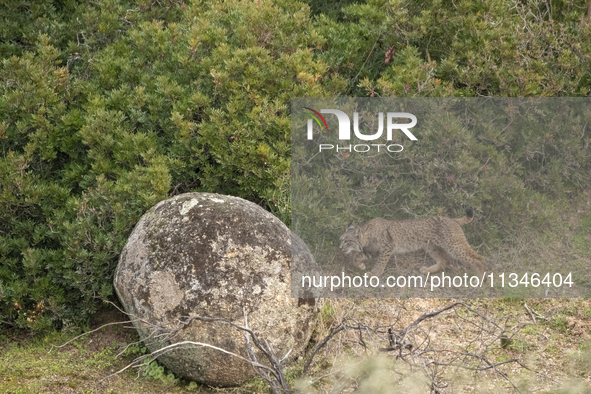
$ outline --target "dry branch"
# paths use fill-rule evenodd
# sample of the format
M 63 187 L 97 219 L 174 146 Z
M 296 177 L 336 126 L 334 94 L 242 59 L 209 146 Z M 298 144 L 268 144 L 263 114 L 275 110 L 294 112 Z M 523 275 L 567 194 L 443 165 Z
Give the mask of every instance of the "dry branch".
M 430 382 L 429 386 L 431 391 L 437 393 L 446 388 L 447 384 L 442 382 L 444 370 L 450 367 L 479 372 L 486 371 L 492 371 L 500 376 L 515 388 L 508 375 L 498 368 L 503 365 L 512 363 L 536 373 L 526 366 L 517 358 L 492 363 L 488 358 L 491 352 L 501 348 L 500 344 L 502 337 L 508 335 L 512 338 L 515 334 L 463 302 L 455 302 L 439 310 L 423 314 L 415 320 L 403 328 L 396 328 L 394 323 L 389 326 L 374 328 L 360 323 L 352 319 L 343 320 L 331 330 L 329 334 L 313 348 L 305 364 L 303 374 L 307 372 L 317 351 L 324 346 L 340 332 L 344 331 L 367 332 L 378 336 L 387 340 L 389 346 L 376 349 L 380 352 L 395 352 L 393 356 L 411 366 L 420 367 Z M 461 351 L 435 348 L 430 336 L 430 330 L 423 328 L 425 322 L 443 314 L 448 311 L 452 311 L 459 320 L 474 328 L 476 332 L 476 338 L 466 348 L 477 340 L 483 344 L 479 352 L 465 350 Z M 467 311 L 468 315 L 458 314 L 459 309 Z M 366 341 L 361 338 L 359 344 L 366 346 Z M 465 333 L 468 329 L 457 327 Z

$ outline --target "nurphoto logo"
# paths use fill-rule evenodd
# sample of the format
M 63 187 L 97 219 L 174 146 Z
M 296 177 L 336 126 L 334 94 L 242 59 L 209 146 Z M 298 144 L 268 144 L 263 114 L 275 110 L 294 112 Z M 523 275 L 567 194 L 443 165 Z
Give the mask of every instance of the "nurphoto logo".
M 338 130 L 339 140 L 351 140 L 351 122 L 349 117 L 344 111 L 333 109 L 321 109 L 320 112 L 308 107 L 303 107 L 310 112 L 311 119 L 308 119 L 307 126 L 307 140 L 313 140 L 313 121 L 314 119 L 320 128 L 329 131 L 327 123 L 325 119 L 321 114 L 331 114 L 336 115 L 339 125 Z M 417 138 L 408 130 L 417 124 L 417 120 L 416 116 L 410 113 L 402 112 L 388 112 L 386 115 L 387 120 L 386 125 L 386 141 L 392 141 L 393 130 L 401 130 L 411 141 L 417 141 Z M 399 144 L 366 144 L 346 145 L 342 146 L 330 144 L 319 144 L 319 152 L 326 150 L 346 151 L 365 152 L 369 152 L 373 147 L 379 152 L 382 147 L 389 152 L 397 153 L 403 151 L 403 146 Z M 353 130 L 357 138 L 364 141 L 374 141 L 382 137 L 384 129 L 384 112 L 378 112 L 378 130 L 373 134 L 362 134 L 359 128 L 359 112 L 353 112 Z M 402 119 L 400 118 L 410 119 L 410 123 L 394 123 L 394 119 Z

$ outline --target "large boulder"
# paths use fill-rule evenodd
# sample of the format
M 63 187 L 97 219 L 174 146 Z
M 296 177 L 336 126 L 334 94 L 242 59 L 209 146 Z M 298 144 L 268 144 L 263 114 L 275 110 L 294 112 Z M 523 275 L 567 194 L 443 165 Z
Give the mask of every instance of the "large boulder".
M 161 202 L 147 212 L 137 224 L 121 254 L 114 280 L 115 289 L 126 311 L 140 320 L 133 323 L 151 352 L 173 343 L 187 340 L 214 345 L 247 358 L 244 333 L 224 323 L 193 321 L 186 325 L 180 323 L 193 315 L 227 319 L 243 327 L 244 323 L 243 307 L 247 313 L 249 327 L 262 339 L 267 341 L 281 358 L 291 349 L 290 359 L 302 353 L 310 338 L 319 306 L 314 298 L 292 298 L 290 284 L 291 242 L 297 242 L 298 260 L 314 261 L 306 245 L 274 216 L 257 205 L 240 198 L 206 193 L 186 193 Z M 215 386 L 230 386 L 239 385 L 255 376 L 255 370 L 246 362 L 211 348 L 198 347 L 189 349 L 176 349 L 157 358 L 176 375 Z M 155 326 L 171 331 L 180 326 L 182 330 L 173 338 L 153 336 Z M 267 360 L 258 352 L 259 363 Z

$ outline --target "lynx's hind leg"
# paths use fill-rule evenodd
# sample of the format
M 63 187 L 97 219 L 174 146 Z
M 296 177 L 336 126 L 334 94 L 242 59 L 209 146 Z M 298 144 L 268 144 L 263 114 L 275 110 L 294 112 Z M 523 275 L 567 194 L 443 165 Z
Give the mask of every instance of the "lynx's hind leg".
M 471 266 L 478 271 L 479 277 L 483 277 L 484 273 L 484 266 L 482 257 L 475 252 L 465 239 L 457 239 L 453 247 L 446 248 L 446 251 L 450 257 L 466 265 Z
M 427 252 L 437 263 L 429 267 L 424 267 L 426 266 L 421 267 L 420 272 L 424 275 L 428 273 L 436 273 L 444 270 L 447 266 L 449 261 L 449 257 L 445 251 L 440 247 L 430 244 L 425 248 Z

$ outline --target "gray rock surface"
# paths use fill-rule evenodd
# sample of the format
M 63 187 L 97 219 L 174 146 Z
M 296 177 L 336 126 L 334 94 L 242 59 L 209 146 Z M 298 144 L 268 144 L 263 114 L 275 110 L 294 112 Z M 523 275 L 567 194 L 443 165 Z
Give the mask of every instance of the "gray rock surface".
M 244 326 L 243 308 L 247 310 L 249 327 L 262 339 L 267 339 L 281 359 L 291 349 L 290 359 L 302 353 L 310 338 L 319 306 L 318 300 L 291 298 L 290 271 L 292 240 L 298 243 L 297 253 L 305 255 L 297 258 L 309 261 L 312 257 L 307 246 L 278 219 L 257 205 L 240 198 L 206 193 L 186 193 L 161 202 L 147 212 L 138 223 L 121 254 L 114 281 L 116 291 L 126 311 L 148 323 L 134 323 L 151 352 L 172 343 L 188 340 L 214 345 L 247 358 L 244 333 L 226 324 L 194 321 L 184 327 L 179 321 L 191 316 L 201 316 L 225 318 L 239 325 Z M 212 349 L 199 347 L 190 349 L 178 349 L 159 357 L 160 361 L 177 375 L 215 386 L 237 386 L 256 376 L 249 363 Z M 172 331 L 180 324 L 182 328 L 174 338 L 150 338 L 154 325 Z M 261 353 L 257 353 L 259 362 L 266 361 Z

